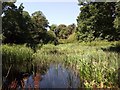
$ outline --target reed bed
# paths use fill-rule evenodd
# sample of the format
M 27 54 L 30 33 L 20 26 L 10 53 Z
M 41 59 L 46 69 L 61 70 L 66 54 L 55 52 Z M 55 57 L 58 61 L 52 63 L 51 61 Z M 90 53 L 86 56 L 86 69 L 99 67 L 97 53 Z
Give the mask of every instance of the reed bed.
M 32 51 L 32 49 L 27 47 L 24 45 L 9 45 L 5 44 L 7 45 L 2 45 L 2 65 L 3 73 L 5 70 L 9 70 L 8 69 L 12 64 L 13 69 L 17 69 L 22 71 L 23 68 L 23 71 L 26 71 L 25 68 L 28 67 L 30 62 L 32 62 L 33 49 Z

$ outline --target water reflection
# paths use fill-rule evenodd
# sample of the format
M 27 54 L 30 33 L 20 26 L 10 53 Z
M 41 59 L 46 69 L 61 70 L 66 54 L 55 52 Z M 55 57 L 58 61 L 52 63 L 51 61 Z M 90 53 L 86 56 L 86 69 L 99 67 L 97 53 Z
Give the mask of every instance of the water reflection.
M 40 83 L 40 88 L 78 88 L 80 85 L 80 79 L 76 76 L 69 70 L 65 69 L 66 68 L 61 67 L 60 63 L 59 65 L 55 66 L 57 65 L 51 65 L 48 71 L 43 77 L 42 81 Z
M 50 66 L 47 72 L 45 73 L 47 74 L 41 75 L 40 72 L 35 75 L 28 75 L 23 78 L 24 85 L 23 88 L 76 88 L 80 87 L 80 83 L 81 85 L 79 77 L 76 76 L 72 71 L 67 69 L 61 66 L 63 65 L 59 64 L 57 65 L 50 65 Z M 20 89 L 22 85 L 18 85 L 18 87 L 16 88 Z

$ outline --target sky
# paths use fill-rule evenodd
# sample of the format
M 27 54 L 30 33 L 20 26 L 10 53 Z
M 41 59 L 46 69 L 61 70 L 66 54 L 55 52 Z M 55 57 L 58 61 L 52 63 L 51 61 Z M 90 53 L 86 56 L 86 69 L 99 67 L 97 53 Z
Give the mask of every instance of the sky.
M 49 22 L 49 25 L 54 24 L 58 24 L 56 25 L 63 24 L 68 25 L 73 23 L 77 24 L 77 20 L 76 22 L 77 17 L 79 14 L 80 10 L 78 4 L 78 2 L 74 0 L 75 1 L 71 0 L 65 0 L 67 1 L 63 0 L 65 1 L 61 0 L 62 1 L 58 0 L 48 0 L 50 1 L 44 0 L 45 1 L 41 0 L 42 1 L 38 0 L 40 1 L 35 0 L 34 2 L 31 0 L 30 2 L 29 0 L 27 1 L 23 0 L 25 1 L 21 0 L 23 1 L 20 0 L 16 0 L 18 1 L 15 3 L 18 7 L 21 3 L 23 3 L 24 9 L 24 10 L 29 12 L 30 15 L 36 11 L 42 11 L 43 13 L 46 17 Z

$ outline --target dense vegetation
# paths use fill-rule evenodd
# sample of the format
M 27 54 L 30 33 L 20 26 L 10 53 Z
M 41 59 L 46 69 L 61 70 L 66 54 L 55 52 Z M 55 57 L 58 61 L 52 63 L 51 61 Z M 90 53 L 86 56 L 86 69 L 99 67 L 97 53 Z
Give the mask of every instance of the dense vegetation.
M 3 77 L 7 77 L 4 79 L 9 78 L 11 80 L 15 79 L 14 78 L 14 76 L 18 75 L 20 71 L 21 72 L 27 72 L 31 73 L 32 60 L 33 50 L 30 48 L 26 47 L 22 45 L 11 45 L 13 46 L 9 45 L 3 45 L 2 48 L 2 69 L 3 69 L 2 73 Z M 9 69 L 10 69 L 10 71 L 9 75 L 7 74 Z
M 40 69 L 42 69 L 46 67 L 50 67 L 48 66 L 53 63 L 59 64 L 60 62 L 65 68 L 72 69 L 75 75 L 79 75 L 79 76 L 83 82 L 86 87 L 94 87 L 103 88 L 108 87 L 112 88 L 114 87 L 118 87 L 119 83 L 118 78 L 118 61 L 120 57 L 119 52 L 116 52 L 109 49 L 109 47 L 112 47 L 118 44 L 118 42 L 111 42 L 111 43 L 103 41 L 101 42 L 84 43 L 66 44 L 62 44 L 55 46 L 51 44 L 43 45 L 43 47 L 42 48 L 38 47 L 36 53 L 33 53 L 33 51 L 31 49 L 24 46 L 15 45 L 11 46 L 9 45 L 5 45 L 1 48 L 3 48 L 3 59 L 4 75 L 6 74 L 8 69 L 11 66 L 9 65 L 13 65 L 14 68 L 22 71 L 26 71 L 29 72 L 30 70 L 33 71 L 35 70 L 30 68 L 32 67 L 30 66 L 34 65 L 41 66 L 38 68 L 42 72 L 46 72 Z M 25 67 L 27 66 L 28 68 Z M 19 67 L 21 68 L 16 68 Z
M 66 26 L 68 25 L 61 24 L 57 26 L 56 24 L 51 24 L 53 25 L 49 26 L 49 23 L 45 16 L 41 11 L 37 11 L 35 12 L 30 16 L 28 12 L 23 10 L 24 8 L 22 4 L 18 7 L 13 3 L 4 2 L 2 5 L 2 9 L 3 9 L 2 13 L 3 13 L 2 19 L 3 31 L 3 43 L 13 43 L 20 44 L 27 43 L 31 46 L 34 41 L 34 44 L 45 43 L 52 43 L 56 44 L 61 43 L 62 40 L 66 42 L 70 42 L 71 41 L 67 39 L 72 35 L 73 37 L 71 42 L 74 41 L 78 40 L 79 41 L 92 41 L 97 39 L 102 40 L 114 41 L 120 39 L 120 22 L 119 24 L 120 18 L 120 2 L 80 2 L 79 0 L 80 12 L 80 13 L 78 17 L 77 18 L 77 27 L 73 22 L 73 24 Z M 7 28 L 6 26 L 7 24 Z
M 15 79 L 9 76 L 14 74 L 8 73 L 10 69 L 15 73 L 23 72 L 27 72 L 31 73 L 35 71 L 35 67 L 40 70 L 45 69 L 52 63 L 57 64 L 62 62 L 63 67 L 67 68 L 72 69 L 74 73 L 80 77 L 86 87 L 94 87 L 103 88 L 107 87 L 107 88 L 111 87 L 111 88 L 120 86 L 119 64 L 120 52 L 120 2 L 91 2 L 80 2 L 79 0 L 80 13 L 76 20 L 77 20 L 77 25 L 73 24 L 69 25 L 60 24 L 60 25 L 53 24 L 50 26 L 48 21 L 44 14 L 40 11 L 35 11 L 31 16 L 26 10 L 25 12 L 22 4 L 18 7 L 12 2 L 2 2 L 2 29 L 3 27 L 2 34 L 2 40 L 3 44 L 0 48 L 2 47 L 2 62 L 3 76 L 7 78 Z M 44 70 L 40 71 L 41 72 Z
M 101 40 L 105 39 L 109 41 L 118 40 L 120 40 L 120 35 L 119 20 L 120 22 L 119 17 L 120 17 L 119 13 L 120 15 L 119 6 L 120 8 L 119 4 L 120 2 L 116 3 L 117 2 L 91 2 L 85 3 L 82 2 L 78 4 L 83 6 L 80 8 L 81 12 L 77 19 L 78 25 L 77 31 L 78 37 L 79 40 L 90 41 L 97 39 L 101 39 Z

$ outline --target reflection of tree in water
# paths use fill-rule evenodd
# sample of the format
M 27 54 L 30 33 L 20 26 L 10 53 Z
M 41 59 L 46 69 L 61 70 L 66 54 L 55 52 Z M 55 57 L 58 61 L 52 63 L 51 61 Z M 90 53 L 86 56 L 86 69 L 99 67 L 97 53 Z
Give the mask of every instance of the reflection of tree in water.
M 15 68 L 15 66 L 9 67 L 10 70 L 6 69 L 6 72 L 3 73 L 7 73 L 8 70 L 9 72 L 7 77 L 4 81 L 4 83 L 2 88 L 5 90 L 5 89 L 12 88 L 22 87 L 22 88 L 26 87 L 29 88 L 34 86 L 35 83 L 36 87 L 38 87 L 39 83 L 39 82 L 41 79 L 41 74 L 45 74 L 46 70 L 47 72 L 48 66 L 46 65 L 41 66 L 36 64 L 32 65 L 31 63 L 31 66 L 24 67 L 22 68 L 21 66 L 21 71 L 19 70 L 20 66 L 19 68 Z M 22 72 L 22 69 L 25 69 L 26 72 Z M 2 76 L 5 77 L 5 74 Z M 29 70 L 27 69 L 30 68 Z M 28 63 L 27 65 L 29 65 Z M 18 67 L 17 65 L 16 67 Z M 30 70 L 32 71 L 29 71 Z

